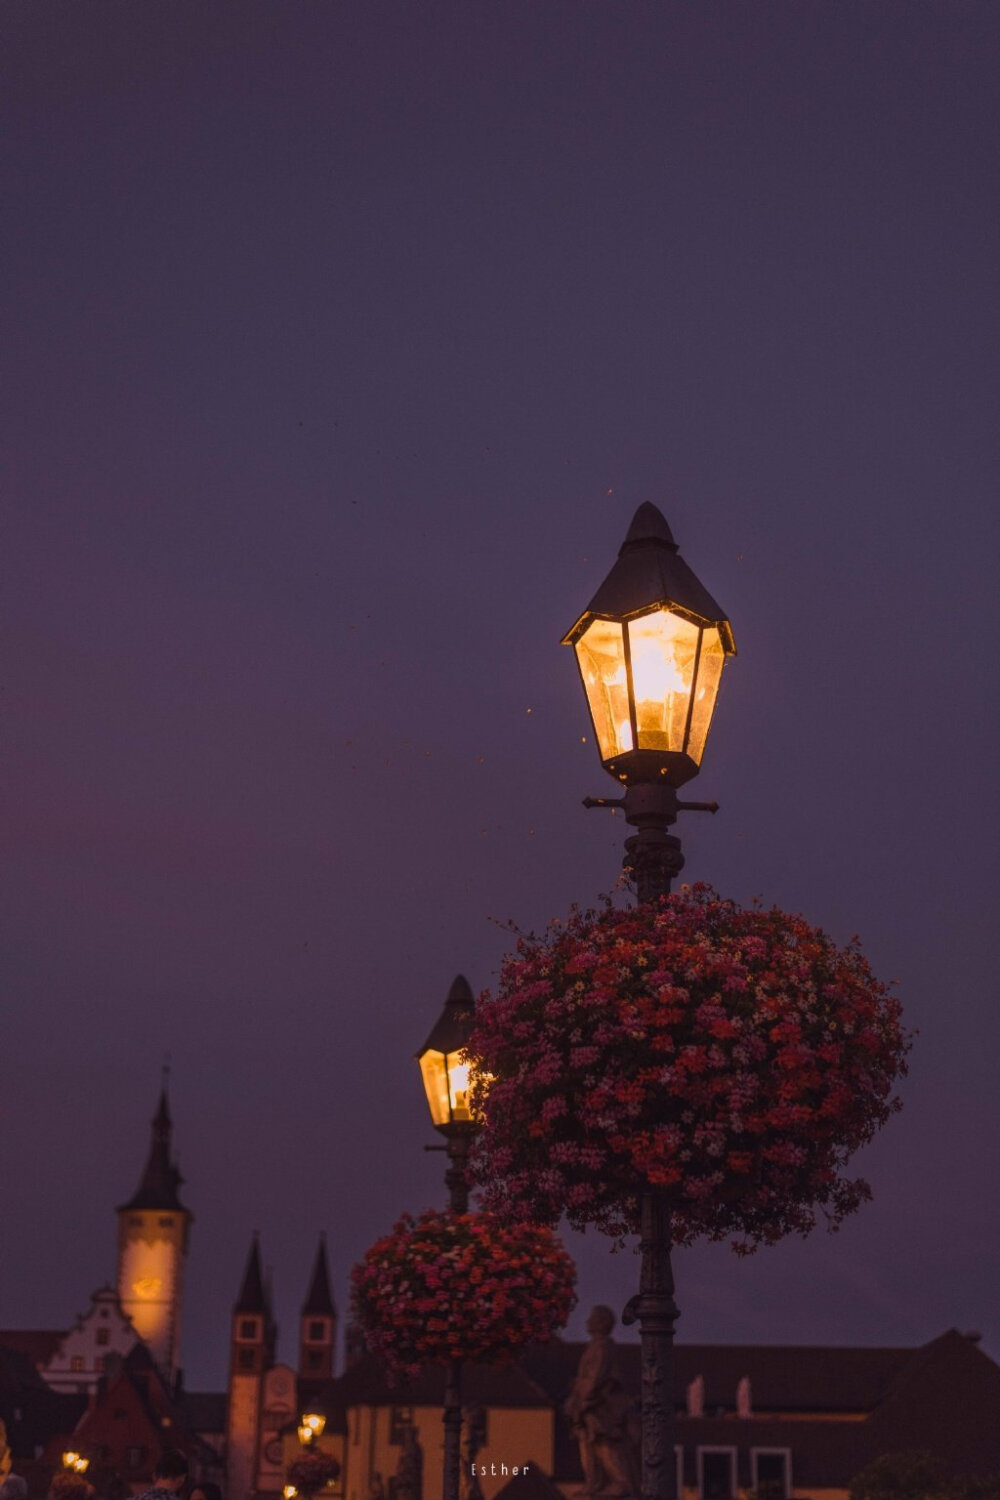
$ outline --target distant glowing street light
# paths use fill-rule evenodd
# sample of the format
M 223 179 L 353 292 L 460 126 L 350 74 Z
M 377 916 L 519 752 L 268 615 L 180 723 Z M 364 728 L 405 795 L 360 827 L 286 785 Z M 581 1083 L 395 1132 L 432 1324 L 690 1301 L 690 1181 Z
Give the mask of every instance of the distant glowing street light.
M 465 1050 L 475 1013 L 474 996 L 467 980 L 460 974 L 453 982 L 442 1012 L 417 1056 L 432 1124 L 445 1138 L 448 1157 L 446 1179 L 451 1210 L 464 1214 L 468 1209 L 467 1160 L 477 1126 L 470 1107 L 470 1072 Z
M 326 1425 L 326 1415 L 314 1409 L 303 1413 L 297 1429 L 299 1440 L 303 1446 L 308 1446 L 321 1437 Z
M 62 1453 L 62 1462 L 64 1469 L 84 1475 L 90 1467 L 90 1460 L 74 1450 L 67 1450 Z
M 736 650 L 729 618 L 681 557 L 665 519 L 649 502 L 638 508 L 614 566 L 563 642 L 574 646 L 602 764 L 626 788 L 622 799 L 587 798 L 587 806 L 620 806 L 637 833 L 626 842 L 625 866 L 634 877 L 640 901 L 665 894 L 683 865 L 679 841 L 667 832 L 682 809 L 716 811 L 716 804 L 679 802 L 676 790 L 699 773 L 725 662 Z
M 458 974 L 451 987 L 444 1008 L 417 1056 L 432 1124 L 445 1138 L 446 1146 L 425 1148 L 447 1150 L 448 1164 L 445 1177 L 451 1211 L 460 1215 L 469 1212 L 468 1156 L 478 1126 L 470 1107 L 470 1068 L 464 1053 L 475 1017 L 475 1000 L 466 977 Z M 460 1500 L 461 1429 L 462 1425 L 461 1361 L 453 1360 L 447 1364 L 443 1409 L 444 1443 L 443 1500 Z

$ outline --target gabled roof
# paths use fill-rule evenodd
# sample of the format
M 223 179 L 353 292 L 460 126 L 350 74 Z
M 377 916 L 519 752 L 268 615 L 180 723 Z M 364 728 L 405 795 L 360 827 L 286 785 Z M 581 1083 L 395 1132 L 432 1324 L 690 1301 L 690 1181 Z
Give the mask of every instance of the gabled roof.
M 172 1124 L 165 1087 L 161 1092 L 158 1107 L 151 1124 L 151 1141 L 149 1154 L 143 1174 L 136 1192 L 128 1202 L 119 1206 L 119 1211 L 159 1210 L 188 1213 L 179 1197 L 179 1187 L 183 1180 L 179 1171 L 171 1156 L 171 1142 Z
M 321 1235 L 309 1289 L 301 1310 L 302 1317 L 335 1317 L 336 1311 L 330 1288 L 325 1236 Z

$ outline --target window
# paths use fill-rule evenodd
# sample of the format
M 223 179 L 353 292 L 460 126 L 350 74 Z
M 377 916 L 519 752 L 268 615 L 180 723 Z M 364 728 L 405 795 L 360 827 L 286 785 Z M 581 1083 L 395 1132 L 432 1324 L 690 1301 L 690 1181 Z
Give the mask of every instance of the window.
M 697 1454 L 698 1493 L 702 1500 L 730 1500 L 736 1493 L 736 1449 L 731 1447 L 719 1448 L 698 1447 Z
M 140 1468 L 144 1460 L 146 1451 L 144 1446 L 130 1446 L 126 1448 L 126 1463 L 128 1468 L 134 1470 Z
M 110 1339 L 110 1330 L 105 1327 L 101 1327 L 96 1330 L 96 1342 L 98 1346 L 108 1346 Z
M 255 1351 L 248 1349 L 242 1349 L 238 1351 L 237 1367 L 242 1370 L 253 1370 L 255 1362 Z
M 791 1493 L 791 1451 L 787 1449 L 755 1449 L 751 1449 L 751 1470 L 753 1487 L 762 1500 L 787 1500 Z
M 315 1350 L 308 1350 L 306 1353 L 306 1365 L 309 1370 L 320 1370 L 324 1362 L 324 1355 L 323 1351 Z
M 103 1373 L 105 1366 L 105 1358 L 102 1356 L 95 1356 L 94 1367 L 98 1373 Z
M 326 1341 L 328 1337 L 326 1320 L 313 1320 L 308 1323 L 307 1337 L 308 1341 L 315 1342 L 322 1342 Z
M 82 1372 L 84 1369 L 84 1360 L 82 1356 L 78 1355 L 71 1356 L 70 1365 L 71 1371 L 76 1372 Z
M 259 1334 L 259 1323 L 257 1318 L 244 1318 L 239 1321 L 237 1338 L 245 1340 L 254 1340 L 258 1338 Z

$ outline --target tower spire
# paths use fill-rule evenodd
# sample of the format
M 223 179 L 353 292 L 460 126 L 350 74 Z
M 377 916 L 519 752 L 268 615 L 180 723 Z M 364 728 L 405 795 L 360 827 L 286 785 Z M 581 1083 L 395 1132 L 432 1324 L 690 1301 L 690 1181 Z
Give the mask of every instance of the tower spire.
M 179 1187 L 183 1180 L 171 1154 L 172 1123 L 165 1080 L 160 1093 L 157 1109 L 151 1123 L 151 1140 L 149 1153 L 143 1174 L 136 1192 L 128 1202 L 120 1206 L 120 1210 L 136 1211 L 149 1209 L 180 1212 L 186 1211 L 179 1197 Z
M 256 1231 L 253 1238 L 239 1295 L 234 1306 L 234 1313 L 245 1314 L 264 1314 L 269 1311 L 260 1256 L 259 1237 Z
M 336 1310 L 331 1293 L 330 1286 L 325 1234 L 321 1234 L 309 1288 L 301 1310 L 302 1317 L 336 1317 Z

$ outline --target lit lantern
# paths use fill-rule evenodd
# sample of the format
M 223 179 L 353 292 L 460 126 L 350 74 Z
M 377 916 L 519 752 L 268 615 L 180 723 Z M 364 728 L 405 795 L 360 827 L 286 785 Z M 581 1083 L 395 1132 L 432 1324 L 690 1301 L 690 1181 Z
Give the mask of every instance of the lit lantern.
M 85 1474 L 89 1467 L 90 1460 L 74 1450 L 68 1450 L 62 1453 L 62 1462 L 64 1469 L 80 1474 Z
M 297 1429 L 300 1442 L 306 1447 L 323 1434 L 326 1424 L 326 1415 L 314 1409 L 303 1413 Z
M 638 508 L 613 568 L 562 643 L 574 645 L 602 763 L 608 772 L 627 785 L 654 781 L 678 788 L 699 772 L 725 659 L 736 650 L 729 619 L 680 556 L 666 521 L 656 507 L 647 503 Z
M 443 1011 L 417 1056 L 433 1125 L 444 1135 L 458 1135 L 473 1132 L 475 1127 L 470 1105 L 470 1069 L 464 1053 L 474 1018 L 474 998 L 467 980 L 460 974 L 451 986 Z

